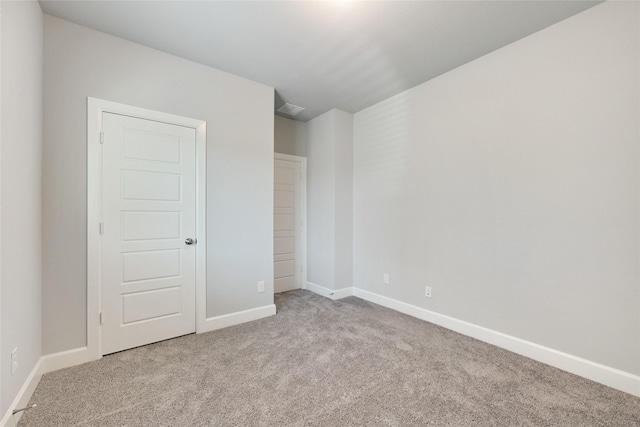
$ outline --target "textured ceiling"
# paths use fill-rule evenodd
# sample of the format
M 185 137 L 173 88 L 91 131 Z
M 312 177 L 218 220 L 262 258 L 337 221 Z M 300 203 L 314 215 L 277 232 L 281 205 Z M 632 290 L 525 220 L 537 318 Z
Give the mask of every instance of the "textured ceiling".
M 232 1 L 40 1 L 43 11 L 51 15 L 272 86 L 276 89 L 276 108 L 286 101 L 307 108 L 297 119 L 306 121 L 333 108 L 356 112 L 593 6 L 599 2 L 567 1 L 344 1 L 260 1 L 254 2 Z

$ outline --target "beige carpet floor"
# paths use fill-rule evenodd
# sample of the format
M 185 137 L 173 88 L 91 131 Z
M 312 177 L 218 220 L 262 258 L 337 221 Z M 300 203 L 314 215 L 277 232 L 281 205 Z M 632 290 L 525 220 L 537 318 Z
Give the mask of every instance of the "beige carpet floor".
M 353 297 L 332 301 L 305 291 L 294 291 L 276 296 L 277 316 L 201 335 L 190 335 L 107 356 L 98 361 L 48 374 L 43 377 L 31 401 L 39 405 L 23 415 L 19 426 L 419 426 L 427 425 L 478 426 L 640 426 L 640 399 L 450 331 Z

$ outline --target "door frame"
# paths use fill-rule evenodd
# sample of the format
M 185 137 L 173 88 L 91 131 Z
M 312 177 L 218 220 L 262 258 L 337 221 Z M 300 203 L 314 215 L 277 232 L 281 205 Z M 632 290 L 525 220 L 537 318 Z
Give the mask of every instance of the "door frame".
M 307 289 L 307 273 L 308 269 L 307 264 L 307 158 L 305 157 L 279 153 L 274 153 L 274 160 L 284 160 L 300 163 L 301 179 L 301 214 L 303 225 L 302 223 L 301 238 L 301 264 L 303 268 L 301 280 L 302 280 L 301 289 Z
M 102 310 L 102 246 L 101 242 L 102 204 L 102 169 L 103 165 L 102 142 L 102 115 L 106 112 L 191 128 L 195 129 L 196 159 L 196 231 L 195 236 L 197 240 L 196 250 L 195 317 L 195 333 L 206 332 L 206 121 L 184 117 L 100 99 L 88 97 L 87 102 L 87 309 L 87 355 L 89 361 L 102 358 L 101 314 Z

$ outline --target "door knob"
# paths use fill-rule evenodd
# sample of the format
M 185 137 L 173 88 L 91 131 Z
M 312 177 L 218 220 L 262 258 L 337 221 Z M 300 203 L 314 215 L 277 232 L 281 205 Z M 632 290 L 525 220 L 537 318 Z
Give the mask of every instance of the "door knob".
M 188 245 L 192 245 L 196 243 L 197 243 L 197 239 L 188 238 L 185 240 L 185 244 Z

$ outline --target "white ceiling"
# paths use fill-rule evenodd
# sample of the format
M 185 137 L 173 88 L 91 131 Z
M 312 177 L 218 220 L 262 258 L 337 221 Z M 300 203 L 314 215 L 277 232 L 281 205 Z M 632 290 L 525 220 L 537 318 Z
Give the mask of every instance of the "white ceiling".
M 40 1 L 45 13 L 272 86 L 276 89 L 276 108 L 286 101 L 307 108 L 297 119 L 306 121 L 333 108 L 356 112 L 595 5 L 596 1 L 330 1 L 103 1 Z

